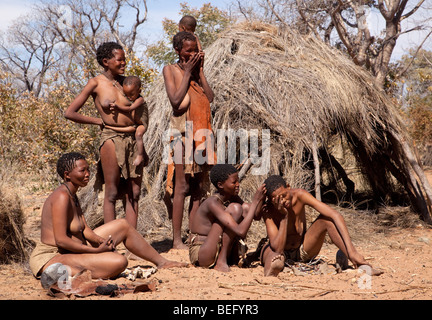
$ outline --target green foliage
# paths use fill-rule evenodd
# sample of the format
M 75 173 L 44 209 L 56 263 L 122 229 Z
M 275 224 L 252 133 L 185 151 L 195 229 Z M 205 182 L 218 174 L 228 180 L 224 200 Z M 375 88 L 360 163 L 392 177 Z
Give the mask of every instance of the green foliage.
M 156 79 L 157 75 L 157 70 L 150 68 L 146 59 L 138 57 L 133 51 L 128 51 L 126 47 L 125 50 L 127 53 L 126 61 L 127 65 L 125 75 L 133 75 L 138 76 L 141 80 L 143 84 L 144 90 L 148 88 L 148 85 L 152 83 Z
M 47 99 L 35 98 L 31 93 L 25 93 L 18 97 L 8 96 L 9 102 L 3 109 L 1 113 L 0 132 L 0 138 L 2 142 L 2 161 L 22 164 L 23 168 L 29 168 L 36 174 L 44 172 L 48 168 L 53 168 L 58 158 L 62 153 L 70 151 L 78 151 L 87 155 L 92 163 L 96 158 L 97 153 L 98 127 L 78 125 L 64 118 L 63 113 L 74 97 L 66 87 L 59 87 L 52 90 Z M 86 113 L 94 113 L 94 107 L 84 109 Z
M 408 93 L 407 96 L 419 96 L 424 97 L 432 94 L 432 51 L 420 50 L 417 54 L 413 60 L 414 50 L 411 49 L 408 55 L 404 55 L 400 63 L 401 67 L 405 66 L 413 61 L 410 67 L 403 77 L 402 80 Z
M 407 122 L 408 129 L 412 137 L 416 142 L 417 146 L 426 153 L 430 152 L 430 146 L 432 146 L 432 51 L 421 50 L 414 56 L 415 50 L 410 50 L 409 54 L 405 55 L 398 63 L 398 69 L 401 70 L 408 68 L 401 78 L 396 79 L 399 84 L 399 95 L 402 101 L 404 115 Z M 423 157 L 425 164 L 432 164 L 432 157 L 424 153 Z
M 414 97 L 410 99 L 410 105 L 407 114 L 410 121 L 409 129 L 413 138 L 421 145 L 432 144 L 432 95 L 423 98 L 419 97 Z
M 197 27 L 195 33 L 198 37 L 204 49 L 215 41 L 220 33 L 232 23 L 232 19 L 229 17 L 228 13 L 213 6 L 209 3 L 205 4 L 199 9 L 193 8 L 186 3 L 181 3 L 180 16 L 189 15 L 194 16 L 197 21 Z M 162 21 L 165 38 L 148 47 L 147 52 L 148 56 L 159 66 L 175 63 L 177 55 L 172 47 L 172 38 L 178 31 L 178 21 L 174 21 L 166 18 Z
M 14 84 L 9 76 L 4 73 L 0 73 L 0 156 L 1 162 L 18 164 L 23 168 L 29 168 L 36 174 L 43 174 L 54 181 L 56 177 L 54 167 L 59 156 L 65 152 L 76 151 L 85 154 L 91 164 L 95 164 L 99 155 L 99 126 L 83 125 L 64 119 L 64 112 L 76 95 L 76 89 L 81 92 L 82 88 L 70 88 L 63 85 L 53 85 L 47 89 L 46 98 L 38 98 L 28 92 L 18 95 L 14 89 Z M 144 87 L 155 79 L 157 72 L 149 67 L 145 59 L 137 57 L 134 52 L 128 52 L 126 75 L 137 75 L 142 79 Z M 84 115 L 98 117 L 92 97 L 80 111 Z M 101 69 L 96 66 L 85 66 L 83 77 L 100 73 Z

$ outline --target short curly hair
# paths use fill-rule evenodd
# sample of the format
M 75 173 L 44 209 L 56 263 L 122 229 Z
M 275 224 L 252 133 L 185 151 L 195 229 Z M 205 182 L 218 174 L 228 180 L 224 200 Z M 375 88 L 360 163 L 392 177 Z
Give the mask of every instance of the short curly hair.
M 128 76 L 124 79 L 123 84 L 125 86 L 129 86 L 133 85 L 138 87 L 140 88 L 142 84 L 141 79 L 137 76 Z
M 196 29 L 197 23 L 196 19 L 193 16 L 189 15 L 185 15 L 184 18 L 183 16 L 179 22 L 179 25 L 184 26 L 190 32 Z
M 181 51 L 184 41 L 192 41 L 196 42 L 197 40 L 194 34 L 191 33 L 186 31 L 184 31 L 177 33 L 173 38 L 173 48 L 178 51 Z
M 271 175 L 273 176 L 269 176 L 264 182 L 266 189 L 266 195 L 269 197 L 271 197 L 272 193 L 281 187 L 287 187 L 287 185 L 283 177 L 278 175 Z
M 76 152 L 70 152 L 72 153 L 68 153 L 61 155 L 57 162 L 57 172 L 62 179 L 64 179 L 64 174 L 67 170 L 69 172 L 74 169 L 76 165 L 76 161 L 81 160 L 86 160 L 84 155 L 81 154 Z
M 230 175 L 238 172 L 238 171 L 233 165 L 229 164 L 217 164 L 215 165 L 214 165 L 210 172 L 210 180 L 215 187 L 218 188 L 218 183 L 220 182 L 224 182 L 228 179 Z
M 114 57 L 113 52 L 113 50 L 117 49 L 119 50 L 123 50 L 122 46 L 116 42 L 105 42 L 98 47 L 96 54 L 96 58 L 98 63 L 103 67 L 103 59 L 109 59 L 113 57 Z

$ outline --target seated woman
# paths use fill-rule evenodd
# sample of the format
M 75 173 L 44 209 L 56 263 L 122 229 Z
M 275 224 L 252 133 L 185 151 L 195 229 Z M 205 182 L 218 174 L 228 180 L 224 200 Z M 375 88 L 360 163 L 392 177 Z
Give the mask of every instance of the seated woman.
M 57 163 L 57 171 L 64 181 L 46 200 L 42 209 L 41 226 L 41 240 L 32 253 L 30 259 L 30 267 L 35 277 L 39 278 L 44 270 L 51 265 L 59 263 L 69 267 L 70 277 L 85 269 L 91 271 L 92 278 L 99 279 L 106 279 L 118 276 L 127 266 L 128 262 L 125 256 L 115 252 L 116 245 L 122 242 L 128 250 L 137 256 L 154 264 L 159 268 L 186 266 L 185 264 L 168 260 L 163 257 L 124 219 L 114 220 L 99 227 L 93 231 L 87 224 L 76 194 L 78 189 L 87 185 L 89 181 L 89 166 L 83 155 L 76 153 L 69 153 L 61 156 Z

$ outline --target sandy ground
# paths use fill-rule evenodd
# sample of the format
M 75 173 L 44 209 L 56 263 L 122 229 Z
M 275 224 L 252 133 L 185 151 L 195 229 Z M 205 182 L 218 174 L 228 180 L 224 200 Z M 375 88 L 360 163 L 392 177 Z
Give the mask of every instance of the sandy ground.
M 320 274 L 303 273 L 297 276 L 289 267 L 277 277 L 263 277 L 263 266 L 254 265 L 250 268 L 232 267 L 230 273 L 223 273 L 213 270 L 192 267 L 184 268 L 157 270 L 149 279 L 139 279 L 133 282 L 124 278 L 109 281 L 110 283 L 135 285 L 139 282 L 153 281 L 156 285 L 156 289 L 150 292 L 121 294 L 114 298 L 98 295 L 93 295 L 83 298 L 72 296 L 51 297 L 31 274 L 27 266 L 22 264 L 0 265 L 0 300 L 123 300 L 242 300 L 246 301 L 315 299 L 322 300 L 347 300 L 356 299 L 367 300 L 432 299 L 432 230 L 419 223 L 408 229 L 392 227 L 379 234 L 370 235 L 366 234 L 359 240 L 355 240 L 355 245 L 373 266 L 384 271 L 380 277 L 371 277 L 357 270 L 349 269 L 337 274 L 334 267 L 337 248 L 330 243 L 324 245 L 320 257 L 328 266 L 327 271 Z M 39 236 L 40 212 L 44 197 L 32 198 L 23 200 L 27 221 L 24 232 L 33 240 Z M 147 240 L 154 245 L 163 256 L 178 261 L 189 262 L 188 251 L 169 249 L 169 242 L 162 233 Z M 150 268 L 151 264 L 143 260 L 130 260 L 130 266 L 142 265 Z M 251 248 L 256 244 L 247 243 Z

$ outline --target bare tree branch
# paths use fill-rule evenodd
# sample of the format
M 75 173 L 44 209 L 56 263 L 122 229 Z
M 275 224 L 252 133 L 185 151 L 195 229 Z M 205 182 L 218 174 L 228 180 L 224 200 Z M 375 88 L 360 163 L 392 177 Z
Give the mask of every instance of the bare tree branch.
M 281 18 L 277 12 L 276 12 L 274 7 L 273 4 L 270 3 L 270 0 L 266 0 L 267 3 L 270 8 L 270 9 L 273 14 L 279 21 L 280 22 L 284 25 L 286 25 L 286 23 L 283 18 Z
M 312 24 L 308 18 L 307 18 L 302 5 L 301 0 L 296 0 L 297 8 L 298 11 L 300 15 L 303 20 L 314 34 L 317 38 L 319 38 L 319 34 L 318 34 L 316 26 Z
M 139 26 L 147 21 L 148 11 L 147 2 L 146 0 L 142 0 L 144 7 L 144 12 L 142 18 L 141 15 L 141 11 L 140 7 L 136 2 L 132 3 L 128 2 L 128 3 L 130 7 L 135 9 L 136 11 L 136 19 L 134 24 L 132 27 L 130 44 L 128 46 L 133 47 L 135 43 L 137 35 L 137 30 Z
M 425 0 L 421 0 L 412 10 L 402 16 L 400 20 L 402 21 L 406 19 L 412 15 L 421 7 Z
M 412 56 L 409 63 L 397 74 L 397 77 L 402 77 L 409 69 L 417 56 L 417 55 L 426 41 L 432 34 L 432 29 L 426 36 L 418 47 Z M 430 64 L 430 61 L 426 59 Z

